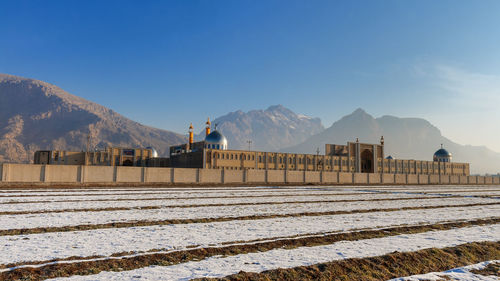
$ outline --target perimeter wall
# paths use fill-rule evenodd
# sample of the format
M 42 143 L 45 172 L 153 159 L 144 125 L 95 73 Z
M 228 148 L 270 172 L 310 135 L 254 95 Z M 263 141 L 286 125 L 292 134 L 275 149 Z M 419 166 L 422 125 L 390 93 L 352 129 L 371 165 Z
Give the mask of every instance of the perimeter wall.
M 105 184 L 114 183 L 142 183 L 179 184 L 409 184 L 413 185 L 424 184 L 485 184 L 489 185 L 500 184 L 500 177 L 482 176 L 427 175 L 405 174 L 387 174 L 308 171 L 260 170 L 230 170 L 183 168 L 156 168 L 142 167 L 100 166 L 45 165 L 23 164 L 0 164 L 0 183 L 101 183 Z

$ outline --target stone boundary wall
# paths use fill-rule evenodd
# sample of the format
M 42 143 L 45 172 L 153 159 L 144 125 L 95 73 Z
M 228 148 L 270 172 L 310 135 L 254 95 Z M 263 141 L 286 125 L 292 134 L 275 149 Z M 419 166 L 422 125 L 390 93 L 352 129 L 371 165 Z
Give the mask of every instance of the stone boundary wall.
M 99 184 L 122 183 L 167 184 L 171 185 L 180 184 L 283 184 L 359 184 L 363 185 L 390 184 L 445 184 L 462 185 L 473 184 L 500 185 L 500 177 L 482 176 L 428 175 L 402 174 L 380 174 L 310 171 L 258 170 L 228 170 L 208 169 L 166 168 L 107 166 L 46 165 L 22 164 L 0 164 L 0 183 L 52 183 L 57 184 L 64 183 L 73 184 L 84 183 Z

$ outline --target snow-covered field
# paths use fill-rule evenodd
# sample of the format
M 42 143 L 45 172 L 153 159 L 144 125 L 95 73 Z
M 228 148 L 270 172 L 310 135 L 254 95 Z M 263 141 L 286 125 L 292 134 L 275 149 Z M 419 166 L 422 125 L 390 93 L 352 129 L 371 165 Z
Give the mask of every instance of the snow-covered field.
M 435 247 L 451 247 L 469 242 L 500 241 L 500 199 L 495 197 L 500 191 L 500 186 L 453 186 L 367 187 L 205 188 L 125 188 L 49 190 L 36 189 L 0 190 L 0 222 L 0 250 L 0 280 L 4 280 L 1 275 L 26 268 L 41 268 L 52 265 L 65 266 L 90 261 L 98 262 L 137 257 L 145 257 L 151 253 L 166 254 L 184 251 L 232 246 L 236 247 L 271 242 L 289 243 L 294 240 L 303 239 L 305 244 L 223 256 L 208 256 L 199 260 L 190 260 L 163 266 L 144 265 L 138 268 L 116 268 L 112 271 L 92 271 L 93 275 L 80 276 L 72 274 L 59 280 L 186 280 L 203 277 L 222 277 L 242 271 L 258 272 L 278 268 L 289 268 L 345 259 L 378 256 L 396 251 L 406 252 Z M 365 232 L 404 226 L 409 229 L 461 221 L 464 226 L 393 234 L 389 233 L 358 240 L 327 242 L 308 245 L 307 239 L 325 237 L 329 235 Z M 422 272 L 433 278 L 447 273 Z M 25 230 L 28 234 L 9 234 L 13 230 Z M 72 226 L 86 226 L 85 230 L 76 231 Z M 420 280 L 418 275 L 399 280 Z M 107 208 L 123 208 L 126 210 L 99 210 Z M 27 212 L 23 214 L 4 214 L 9 212 Z M 475 194 L 490 195 L 494 197 L 479 197 Z M 111 225 L 122 221 L 128 225 Z M 185 221 L 198 218 L 199 222 Z
M 356 195 L 332 195 L 310 196 L 297 195 L 284 197 L 277 195 L 266 197 L 249 197 L 241 196 L 221 199 L 217 198 L 195 198 L 187 199 L 159 198 L 153 195 L 142 200 L 138 198 L 125 200 L 116 200 L 115 196 L 104 195 L 97 198 L 93 196 L 97 200 L 82 200 L 66 202 L 61 200 L 57 201 L 50 201 L 35 203 L 18 203 L 14 204 L 8 203 L 0 204 L 2 212 L 52 211 L 69 209 L 74 210 L 79 209 L 100 208 L 129 208 L 146 207 L 201 205 L 226 204 L 273 203 L 290 202 L 341 201 L 348 200 L 399 199 L 425 197 L 421 195 L 405 193 L 368 193 Z M 429 198 L 438 197 L 450 197 L 447 195 L 438 195 L 432 196 L 425 196 Z

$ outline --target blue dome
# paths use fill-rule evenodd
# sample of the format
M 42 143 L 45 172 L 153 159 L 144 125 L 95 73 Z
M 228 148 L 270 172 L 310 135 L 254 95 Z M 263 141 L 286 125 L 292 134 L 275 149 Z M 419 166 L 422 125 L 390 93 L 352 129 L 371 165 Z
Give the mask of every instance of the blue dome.
M 389 155 L 390 156 L 386 157 L 386 159 L 391 160 L 395 159 L 393 157 Z
M 445 149 L 441 147 L 440 149 L 435 152 L 433 157 L 433 161 L 442 162 L 451 162 L 452 156 L 452 154 L 450 153 Z
M 439 157 L 450 157 L 452 156 L 451 153 L 449 153 L 446 149 L 442 148 L 438 150 L 434 153 L 434 156 Z
M 209 134 L 205 139 L 205 148 L 226 150 L 227 148 L 227 141 L 226 137 L 216 130 L 215 130 Z

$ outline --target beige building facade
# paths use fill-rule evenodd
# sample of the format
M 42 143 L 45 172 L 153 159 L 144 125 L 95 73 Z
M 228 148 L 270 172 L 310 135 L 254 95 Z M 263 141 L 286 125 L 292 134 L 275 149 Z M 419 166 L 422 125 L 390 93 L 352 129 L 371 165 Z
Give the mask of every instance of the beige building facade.
M 380 156 L 384 154 L 377 154 L 380 150 L 380 146 L 376 145 L 348 143 L 348 146 L 354 146 L 355 150 L 347 155 L 334 155 L 302 154 L 270 152 L 231 150 L 222 150 L 205 149 L 203 152 L 204 156 L 199 158 L 203 159 L 202 168 L 211 169 L 218 169 L 241 170 L 246 169 L 269 170 L 320 171 L 363 173 L 409 174 L 470 175 L 468 163 L 441 162 L 417 160 L 393 159 L 386 159 Z M 361 150 L 361 154 L 356 152 Z
M 433 161 L 428 161 L 408 159 L 394 159 L 390 156 L 385 159 L 384 150 L 384 140 L 382 136 L 379 144 L 361 143 L 357 140 L 353 142 L 349 142 L 345 145 L 325 144 L 325 154 L 305 154 L 236 150 L 227 150 L 227 139 L 215 129 L 212 133 L 208 128 L 205 141 L 193 142 L 191 125 L 190 130 L 190 143 L 171 147 L 170 152 L 171 167 L 235 170 L 274 170 L 297 171 L 319 171 L 357 173 L 402 174 L 447 175 L 470 175 L 469 163 L 451 163 L 451 154 L 442 147 L 434 154 Z
M 151 148 L 131 148 L 109 147 L 101 151 L 83 152 L 53 150 L 35 151 L 34 160 L 35 164 L 73 165 L 84 165 L 107 166 L 148 166 L 149 162 L 158 162 L 158 165 L 162 163 L 154 158 L 154 150 Z M 168 163 L 163 165 L 168 166 Z

